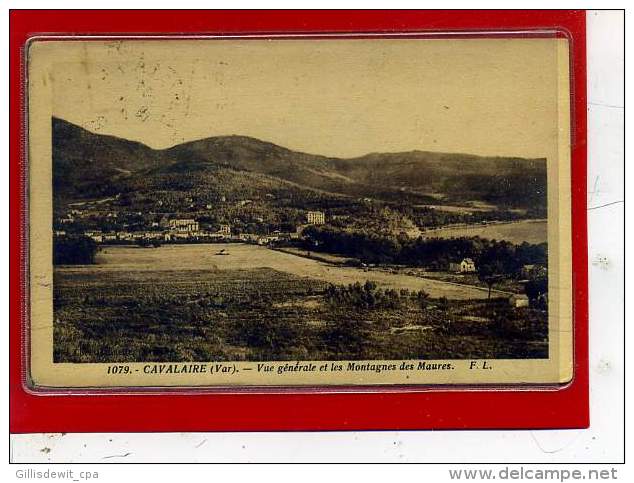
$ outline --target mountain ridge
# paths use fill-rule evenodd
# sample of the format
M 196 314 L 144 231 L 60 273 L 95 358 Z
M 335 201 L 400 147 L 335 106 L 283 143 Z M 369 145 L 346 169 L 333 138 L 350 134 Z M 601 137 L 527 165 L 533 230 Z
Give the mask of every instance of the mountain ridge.
M 170 179 L 175 177 L 192 178 L 187 166 L 217 170 L 247 171 L 268 178 L 276 178 L 308 188 L 345 196 L 376 198 L 387 201 L 427 202 L 436 201 L 464 201 L 471 200 L 499 203 L 510 206 L 545 205 L 546 163 L 544 158 L 495 157 L 416 150 L 391 153 L 373 153 L 351 158 L 340 158 L 300 152 L 249 136 L 239 135 L 215 136 L 186 142 L 162 149 L 155 149 L 139 142 L 92 132 L 62 119 L 52 117 L 54 196 L 72 199 L 93 195 L 112 194 L 125 190 L 131 179 L 146 175 L 167 176 L 163 171 L 169 170 Z
M 131 140 L 112 134 L 103 134 L 92 131 L 79 125 L 56 116 L 52 116 L 52 122 L 67 125 L 94 135 L 123 140 L 124 141 L 141 145 L 155 152 L 162 152 L 169 151 L 179 146 L 200 142 L 201 141 L 217 139 L 240 139 L 277 147 L 284 150 L 294 153 L 331 159 L 344 160 L 358 160 L 375 156 L 409 154 L 440 155 L 449 155 L 453 156 L 486 159 L 517 159 L 541 161 L 545 162 L 546 158 L 541 157 L 531 158 L 516 156 L 488 155 L 482 155 L 464 152 L 454 152 L 432 151 L 420 149 L 413 149 L 405 151 L 374 151 L 356 156 L 330 156 L 302 151 L 297 151 L 278 144 L 248 135 L 238 134 L 228 134 L 204 137 L 182 142 L 163 148 L 154 148 L 146 144 L 141 141 Z

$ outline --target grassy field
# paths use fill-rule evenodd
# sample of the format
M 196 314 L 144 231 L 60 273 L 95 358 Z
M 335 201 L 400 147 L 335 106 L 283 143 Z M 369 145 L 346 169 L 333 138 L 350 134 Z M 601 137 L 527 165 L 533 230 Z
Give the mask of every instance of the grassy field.
M 489 290 L 485 281 L 480 280 L 477 273 L 461 273 L 442 271 L 431 271 L 416 267 L 408 267 L 392 266 L 390 267 L 381 267 L 371 268 L 375 270 L 389 271 L 393 273 L 402 273 L 413 276 L 464 285 L 477 286 Z M 514 293 L 521 294 L 525 293 L 524 285 L 516 279 L 503 279 L 495 283 L 492 293 L 496 296 L 509 295 Z
M 423 232 L 423 237 L 428 238 L 448 238 L 471 237 L 477 236 L 494 240 L 505 240 L 517 244 L 524 242 L 535 244 L 547 242 L 547 222 L 544 220 L 525 220 L 521 221 L 504 223 L 489 223 L 485 225 L 477 225 L 449 227 L 430 230 Z
M 224 268 L 223 263 L 207 269 L 202 261 L 181 256 L 178 265 L 168 259 L 159 269 L 149 269 L 147 257 L 153 257 L 163 249 L 136 249 L 137 257 L 131 257 L 129 250 L 118 247 L 101 254 L 104 265 L 56 267 L 54 274 L 54 361 L 59 362 L 109 362 L 174 361 L 391 359 L 532 358 L 547 357 L 547 326 L 546 313 L 526 308 L 513 310 L 505 300 L 475 300 L 431 298 L 417 291 L 399 290 L 379 285 L 333 286 L 325 280 L 301 276 L 267 267 Z
M 214 272 L 226 270 L 245 270 L 261 268 L 268 268 L 299 277 L 305 277 L 327 283 L 346 285 L 371 280 L 381 287 L 398 290 L 405 289 L 412 291 L 424 290 L 432 297 L 446 297 L 450 299 L 482 299 L 487 297 L 487 291 L 481 287 L 460 286 L 437 280 L 429 280 L 400 273 L 395 274 L 346 266 L 336 266 L 331 263 L 266 248 L 261 246 L 238 243 L 217 244 L 167 245 L 155 249 L 130 246 L 109 246 L 97 255 L 97 264 L 89 269 L 95 271 L 110 272 L 134 270 L 171 270 L 186 271 L 204 269 Z M 77 271 L 84 272 L 86 267 L 64 267 L 67 272 Z M 339 257 L 327 255 L 331 261 Z M 217 255 L 222 249 L 227 255 Z

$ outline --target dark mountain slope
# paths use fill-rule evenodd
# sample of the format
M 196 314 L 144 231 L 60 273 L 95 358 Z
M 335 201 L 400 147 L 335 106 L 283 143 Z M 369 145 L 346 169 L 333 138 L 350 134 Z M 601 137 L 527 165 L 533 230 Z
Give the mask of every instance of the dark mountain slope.
M 165 151 L 166 155 L 178 162 L 206 162 L 234 169 L 255 172 L 280 178 L 301 185 L 325 191 L 357 196 L 363 193 L 355 180 L 349 179 L 337 172 L 337 159 L 293 151 L 277 145 L 246 136 L 222 136 L 193 141 L 176 146 Z
M 246 172 L 262 175 L 262 190 L 269 189 L 273 178 L 301 187 L 341 196 L 364 197 L 412 203 L 438 202 L 438 198 L 449 202 L 484 201 L 509 207 L 546 207 L 546 164 L 544 159 L 504 158 L 418 151 L 399 153 L 375 153 L 353 159 L 341 159 L 296 152 L 274 144 L 244 136 L 213 137 L 185 143 L 163 150 L 154 150 L 142 144 L 114 137 L 95 134 L 65 121 L 53 118 L 53 154 L 55 195 L 70 198 L 106 195 L 147 186 L 142 177 L 153 177 L 152 184 L 159 183 L 165 191 L 190 186 L 192 190 L 211 189 L 211 170 L 230 169 L 235 173 Z M 257 190 L 257 176 L 250 178 L 250 190 Z M 197 186 L 196 171 L 206 172 L 204 177 Z M 226 188 L 235 187 L 235 182 Z
M 546 206 L 546 160 L 498 157 L 486 157 L 464 154 L 455 154 L 419 151 L 412 151 L 403 153 L 375 153 L 338 163 L 338 171 L 360 183 L 375 186 L 389 186 L 393 188 L 408 191 L 412 190 L 440 195 L 450 201 L 460 202 L 477 200 L 517 207 L 530 207 L 536 204 Z
M 71 196 L 111 194 L 117 191 L 117 180 L 144 169 L 161 165 L 166 163 L 165 158 L 158 152 L 141 143 L 127 140 L 112 136 L 96 134 L 61 119 L 52 118 L 52 129 L 53 181 L 55 196 Z

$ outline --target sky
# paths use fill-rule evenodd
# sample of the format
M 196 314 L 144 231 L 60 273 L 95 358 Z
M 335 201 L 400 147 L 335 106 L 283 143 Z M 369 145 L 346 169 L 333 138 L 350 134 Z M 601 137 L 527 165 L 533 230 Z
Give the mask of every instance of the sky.
M 31 55 L 45 55 L 52 66 L 49 75 L 53 98 L 52 114 L 96 132 L 140 141 L 154 148 L 164 148 L 187 141 L 213 136 L 237 134 L 255 137 L 299 151 L 341 157 L 353 157 L 372 152 L 392 152 L 422 150 L 498 156 L 547 157 L 555 152 L 558 132 L 558 91 L 561 62 L 556 39 L 466 39 L 212 40 L 153 41 L 81 41 L 51 42 L 33 51 Z

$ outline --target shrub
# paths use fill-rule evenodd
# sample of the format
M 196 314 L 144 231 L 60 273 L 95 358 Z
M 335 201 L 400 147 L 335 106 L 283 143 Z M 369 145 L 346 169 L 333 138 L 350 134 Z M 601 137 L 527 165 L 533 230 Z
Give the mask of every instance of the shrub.
M 84 236 L 73 236 L 69 237 L 60 237 L 54 239 L 53 248 L 53 264 L 94 264 L 96 254 L 99 249 L 95 241 L 88 237 Z

